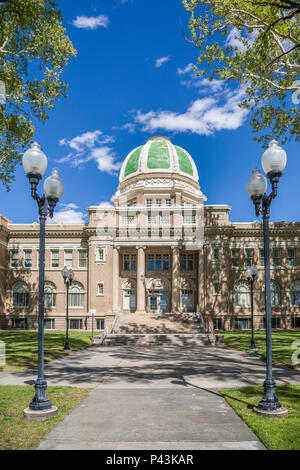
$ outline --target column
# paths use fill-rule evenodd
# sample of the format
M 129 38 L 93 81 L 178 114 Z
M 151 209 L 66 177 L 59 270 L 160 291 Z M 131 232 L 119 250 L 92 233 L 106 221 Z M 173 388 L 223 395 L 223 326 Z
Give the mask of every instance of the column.
M 205 311 L 205 274 L 204 269 L 205 271 L 204 260 L 204 249 L 203 247 L 199 250 L 198 255 L 198 296 L 197 301 L 199 312 L 204 313 Z
M 119 307 L 119 250 L 120 246 L 114 246 L 113 249 L 113 283 L 112 287 L 113 301 L 113 312 L 117 314 Z
M 146 247 L 144 246 L 138 246 L 136 247 L 137 251 L 137 305 L 136 312 L 139 313 L 145 313 L 145 251 Z
M 178 312 L 179 310 L 179 304 L 180 294 L 179 290 L 180 272 L 180 255 L 179 248 L 176 246 L 172 246 L 172 312 Z

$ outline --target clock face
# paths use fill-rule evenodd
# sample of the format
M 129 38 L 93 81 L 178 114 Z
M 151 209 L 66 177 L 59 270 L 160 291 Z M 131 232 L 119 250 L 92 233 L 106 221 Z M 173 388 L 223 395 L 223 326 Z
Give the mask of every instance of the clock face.
M 4 82 L 0 80 L 0 104 L 5 104 L 6 102 L 6 91 L 5 84 Z

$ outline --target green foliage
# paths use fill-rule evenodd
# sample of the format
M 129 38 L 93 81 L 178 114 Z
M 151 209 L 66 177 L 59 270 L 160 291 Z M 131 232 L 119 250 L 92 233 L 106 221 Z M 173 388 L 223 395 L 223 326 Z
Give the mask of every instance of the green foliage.
M 71 57 L 76 55 L 76 51 L 62 26 L 62 16 L 55 3 L 51 0 L 9 0 L 4 4 L 0 5 L 0 78 L 6 85 L 6 105 L 0 105 L 0 179 L 9 190 L 10 183 L 14 180 L 15 166 L 21 161 L 22 153 L 34 135 L 35 128 L 32 120 L 35 118 L 41 121 L 47 120 L 49 111 L 53 108 L 60 97 L 66 97 L 67 85 L 61 78 L 62 71 L 69 61 Z
M 297 95 L 299 88 L 295 82 L 300 72 L 299 55 L 300 48 L 299 29 L 300 8 L 292 7 L 287 10 L 268 1 L 228 0 L 182 0 L 186 9 L 191 15 L 190 22 L 191 40 L 200 50 L 198 61 L 198 75 L 237 83 L 243 88 L 244 94 L 239 106 L 251 112 L 251 126 L 255 134 L 255 139 L 265 145 L 275 137 L 283 143 L 290 137 L 300 141 L 300 110 Z M 277 4 L 290 3 L 279 0 Z

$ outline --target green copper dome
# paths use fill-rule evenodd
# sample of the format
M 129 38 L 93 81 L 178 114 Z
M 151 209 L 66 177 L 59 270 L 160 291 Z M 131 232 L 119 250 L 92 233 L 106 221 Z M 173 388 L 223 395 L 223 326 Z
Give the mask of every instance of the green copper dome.
M 198 173 L 194 161 L 187 151 L 178 146 L 173 145 L 169 139 L 165 137 L 151 137 L 144 146 L 140 146 L 129 153 L 124 162 L 120 174 L 120 182 L 139 174 L 168 173 L 172 174 L 177 173 L 190 178 L 191 178 L 198 183 Z

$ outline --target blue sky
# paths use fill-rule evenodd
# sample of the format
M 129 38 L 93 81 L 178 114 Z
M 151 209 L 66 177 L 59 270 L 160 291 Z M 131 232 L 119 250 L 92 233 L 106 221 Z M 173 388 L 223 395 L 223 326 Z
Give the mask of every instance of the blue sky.
M 201 189 L 208 198 L 207 204 L 228 204 L 232 206 L 231 221 L 255 221 L 254 209 L 245 188 L 246 181 L 253 168 L 261 165 L 262 147 L 254 142 L 248 116 L 237 105 L 240 95 L 239 88 L 231 89 L 217 81 L 210 84 L 204 79 L 194 79 L 190 64 L 197 62 L 197 48 L 183 39 L 180 22 L 187 27 L 189 17 L 180 0 L 103 0 L 99 1 L 59 0 L 58 4 L 63 13 L 65 28 L 79 54 L 64 71 L 63 78 L 69 83 L 68 98 L 60 101 L 45 124 L 36 123 L 36 136 L 48 158 L 47 177 L 54 166 L 58 169 L 65 184 L 65 192 L 56 211 L 56 220 L 87 222 L 85 208 L 110 200 L 118 186 L 118 171 L 121 163 L 132 149 L 143 144 L 151 135 L 166 135 L 174 143 L 185 148 L 193 157 L 198 169 Z M 279 187 L 279 194 L 272 207 L 271 220 L 299 221 L 299 176 L 300 172 L 299 145 L 292 142 L 285 145 L 288 156 L 288 163 Z M 10 193 L 0 186 L 0 212 L 15 223 L 30 223 L 37 219 L 37 208 L 30 196 L 29 185 L 23 169 L 19 166 Z

